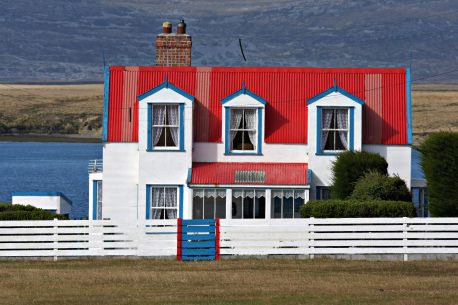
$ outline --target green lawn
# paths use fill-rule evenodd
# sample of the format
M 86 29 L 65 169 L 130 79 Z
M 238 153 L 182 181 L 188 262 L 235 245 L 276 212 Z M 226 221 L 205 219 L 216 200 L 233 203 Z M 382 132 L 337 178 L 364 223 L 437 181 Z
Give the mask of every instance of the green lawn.
M 112 304 L 315 304 L 458 304 L 458 261 L 380 262 L 325 260 L 294 260 L 266 259 L 226 260 L 214 262 L 181 262 L 166 260 L 119 260 L 97 259 L 86 260 L 49 262 L 31 261 L 15 262 L 7 261 L 0 262 L 0 304 Z

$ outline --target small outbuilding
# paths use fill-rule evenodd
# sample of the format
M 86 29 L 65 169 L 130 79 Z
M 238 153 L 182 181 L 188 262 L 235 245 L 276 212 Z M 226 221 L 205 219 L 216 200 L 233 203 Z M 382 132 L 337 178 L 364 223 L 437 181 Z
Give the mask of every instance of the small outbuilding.
M 61 192 L 14 192 L 12 195 L 12 204 L 30 205 L 50 212 L 58 214 L 69 215 L 71 210 L 72 205 L 72 201 L 68 198 Z

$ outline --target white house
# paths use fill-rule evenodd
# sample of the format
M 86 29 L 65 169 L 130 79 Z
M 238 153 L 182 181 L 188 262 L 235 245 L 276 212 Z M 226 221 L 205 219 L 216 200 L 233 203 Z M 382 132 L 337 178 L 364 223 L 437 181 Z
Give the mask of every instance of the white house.
M 12 195 L 12 204 L 30 205 L 56 214 L 63 214 L 68 216 L 70 213 L 72 205 L 72 201 L 66 197 L 63 193 L 59 192 L 14 192 Z
M 410 70 L 405 68 L 303 68 L 281 67 L 189 67 L 191 55 L 191 35 L 170 33 L 166 27 L 164 33 L 157 35 L 157 66 L 146 67 L 116 66 L 105 67 L 105 90 L 103 120 L 103 171 L 90 174 L 89 218 L 131 220 L 155 218 L 299 218 L 299 208 L 311 198 L 321 199 L 329 197 L 330 167 L 337 153 L 347 150 L 361 150 L 379 153 L 388 161 L 390 174 L 398 174 L 411 187 L 411 148 L 412 138 L 411 119 Z

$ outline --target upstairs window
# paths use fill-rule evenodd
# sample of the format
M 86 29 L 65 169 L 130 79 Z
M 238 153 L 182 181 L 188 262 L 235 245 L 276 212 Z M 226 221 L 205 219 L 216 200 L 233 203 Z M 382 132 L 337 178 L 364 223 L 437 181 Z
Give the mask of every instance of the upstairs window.
M 323 151 L 339 151 L 348 150 L 349 128 L 348 109 L 337 108 L 335 109 L 327 108 L 323 108 L 321 122 L 322 120 L 321 133 L 321 143 Z
M 256 125 L 257 127 L 257 122 L 256 109 L 231 109 L 230 116 L 230 135 L 231 151 L 239 151 L 243 152 L 256 150 L 257 132 Z
M 152 136 L 152 142 L 154 147 L 157 147 L 162 149 L 167 148 L 178 148 L 179 146 L 180 137 L 179 133 L 180 129 L 180 124 L 179 105 L 153 105 Z

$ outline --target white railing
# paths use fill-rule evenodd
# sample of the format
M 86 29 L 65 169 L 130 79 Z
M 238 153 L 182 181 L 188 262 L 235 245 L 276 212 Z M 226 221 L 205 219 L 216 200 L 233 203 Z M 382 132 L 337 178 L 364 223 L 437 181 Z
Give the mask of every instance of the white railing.
M 298 255 L 308 255 L 312 258 L 316 255 L 384 255 L 388 254 L 402 255 L 405 261 L 410 254 L 458 254 L 458 218 L 357 218 L 335 219 L 311 219 L 277 220 L 220 220 L 221 255 L 273 255 L 277 254 Z
M 92 159 L 94 160 L 90 160 L 88 164 L 88 173 L 104 172 L 103 171 L 103 160 L 101 159 Z
M 235 255 L 304 255 L 312 258 L 317 255 L 395 255 L 406 260 L 412 255 L 458 255 L 458 218 L 370 218 L 318 219 L 288 219 L 254 220 L 221 219 L 219 228 L 220 256 Z M 152 220 L 135 223 L 124 223 L 108 220 L 56 220 L 52 221 L 0 221 L 0 257 L 50 257 L 89 256 L 177 256 L 177 220 Z
M 0 221 L 0 257 L 50 257 L 81 256 L 172 256 L 177 254 L 177 220 L 148 221 L 140 223 L 127 224 L 103 220 L 55 220 L 53 221 Z

